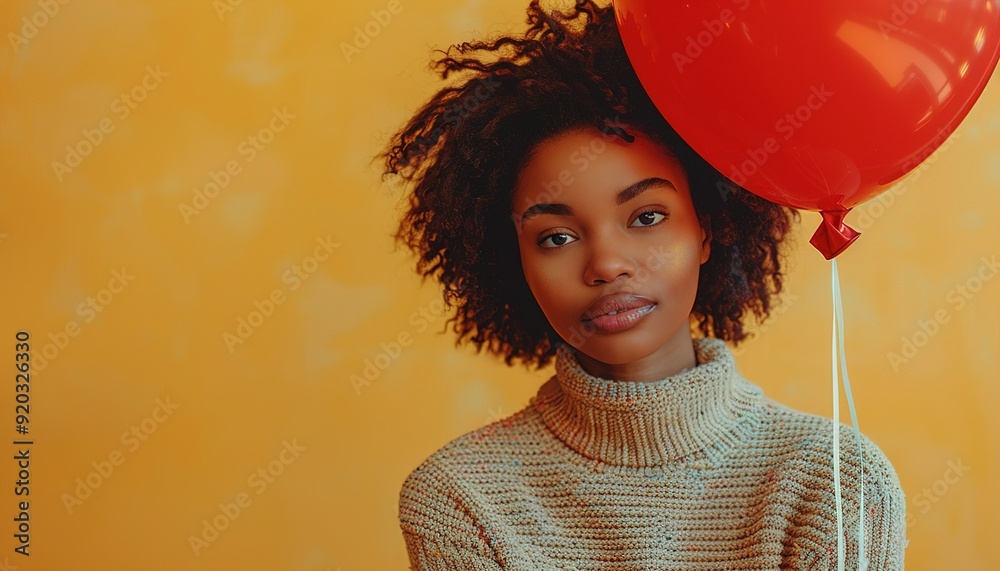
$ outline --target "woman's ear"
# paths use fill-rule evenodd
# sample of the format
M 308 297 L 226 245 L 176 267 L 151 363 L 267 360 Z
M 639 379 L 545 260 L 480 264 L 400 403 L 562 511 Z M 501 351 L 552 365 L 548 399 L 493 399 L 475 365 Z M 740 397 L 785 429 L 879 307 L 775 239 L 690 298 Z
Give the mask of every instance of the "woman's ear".
M 701 226 L 702 241 L 701 264 L 707 262 L 710 256 L 712 236 L 711 223 L 711 219 L 708 215 L 699 218 L 700 228 Z

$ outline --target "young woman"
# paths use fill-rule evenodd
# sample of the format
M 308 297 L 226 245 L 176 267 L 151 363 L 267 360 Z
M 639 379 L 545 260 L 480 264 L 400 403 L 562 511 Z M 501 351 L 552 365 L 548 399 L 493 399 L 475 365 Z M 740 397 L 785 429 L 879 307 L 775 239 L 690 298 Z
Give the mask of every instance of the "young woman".
M 550 12 L 531 1 L 526 35 L 452 46 L 437 63 L 444 79 L 455 73 L 463 77 L 435 94 L 394 137 L 384 154 L 387 172 L 411 182 L 414 191 L 396 237 L 418 254 L 417 273 L 440 280 L 458 337 L 505 359 L 539 367 L 555 362 L 555 372 L 522 411 L 457 438 L 435 452 L 407 477 L 400 493 L 400 523 L 413 570 L 693 570 L 836 569 L 838 537 L 831 446 L 832 420 L 786 408 L 738 373 L 730 347 L 747 337 L 742 321 L 751 314 L 765 319 L 782 287 L 780 246 L 798 214 L 745 192 L 703 161 L 662 119 L 630 67 L 610 7 L 579 0 L 570 13 Z M 870 571 L 902 569 L 905 543 L 905 499 L 893 467 L 876 444 L 862 436 L 864 467 L 855 446 L 841 447 L 846 569 L 858 569 L 858 493 L 865 492 L 863 558 Z M 843 426 L 845 443 L 855 442 L 851 427 Z

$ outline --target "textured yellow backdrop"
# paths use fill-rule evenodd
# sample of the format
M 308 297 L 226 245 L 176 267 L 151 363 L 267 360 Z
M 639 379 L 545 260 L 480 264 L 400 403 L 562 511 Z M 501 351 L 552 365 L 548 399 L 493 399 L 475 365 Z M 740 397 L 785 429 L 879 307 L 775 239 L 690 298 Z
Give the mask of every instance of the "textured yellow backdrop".
M 406 569 L 407 561 L 396 519 L 397 494 L 404 476 L 441 444 L 522 407 L 551 371 L 530 372 L 452 345 L 436 289 L 414 277 L 411 259 L 389 240 L 402 190 L 381 182 L 370 159 L 394 129 L 436 89 L 427 65 L 432 50 L 482 34 L 522 28 L 525 0 L 317 1 L 7 0 L 0 5 L 0 70 L 0 266 L 3 270 L 0 345 L 0 568 L 35 570 L 229 569 L 354 570 Z M 1000 206 L 1000 82 L 995 79 L 956 134 L 884 201 L 859 207 L 848 219 L 865 235 L 839 258 L 846 310 L 847 350 L 862 427 L 894 461 L 907 495 L 910 518 L 907 570 L 989 569 L 995 560 L 998 490 L 1000 302 L 998 210 Z M 806 243 L 819 215 L 803 214 L 783 307 L 738 354 L 741 370 L 771 396 L 795 408 L 829 417 L 829 264 Z M 30 421 L 30 496 L 16 496 L 15 335 L 22 329 L 31 334 Z M 15 553 L 18 502 L 29 498 L 30 557 Z M 365 385 L 352 385 L 371 362 L 387 365 Z

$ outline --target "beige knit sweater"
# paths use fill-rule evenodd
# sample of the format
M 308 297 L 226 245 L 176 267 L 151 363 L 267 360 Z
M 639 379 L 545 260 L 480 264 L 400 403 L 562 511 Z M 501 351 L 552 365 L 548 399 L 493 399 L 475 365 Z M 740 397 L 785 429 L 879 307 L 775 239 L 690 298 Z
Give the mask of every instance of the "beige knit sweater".
M 543 385 L 525 408 L 506 418 L 459 437 L 436 451 L 407 477 L 400 492 L 399 516 L 412 570 L 623 571 L 650 570 L 836 570 L 837 531 L 832 462 L 832 420 L 790 409 L 764 396 L 762 389 L 739 375 L 730 349 L 714 337 L 693 339 L 698 366 L 655 382 L 613 381 L 586 374 L 569 345 L 558 348 L 555 375 Z M 871 571 L 903 570 L 905 544 L 905 499 L 896 472 L 881 450 L 864 436 L 862 479 L 854 429 L 841 423 L 841 475 L 847 570 L 858 569 L 857 531 L 859 482 L 865 486 L 865 545 Z

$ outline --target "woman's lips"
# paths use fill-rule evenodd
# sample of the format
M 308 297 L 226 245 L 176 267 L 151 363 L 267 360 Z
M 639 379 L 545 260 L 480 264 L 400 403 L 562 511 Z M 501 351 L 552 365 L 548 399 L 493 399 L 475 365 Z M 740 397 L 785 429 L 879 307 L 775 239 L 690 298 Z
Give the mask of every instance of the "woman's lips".
M 616 313 L 610 313 L 598 316 L 591 319 L 584 319 L 583 322 L 586 327 L 591 327 L 599 331 L 610 333 L 625 331 L 637 325 L 642 319 L 656 308 L 656 303 L 652 303 L 641 307 L 624 310 Z
M 619 292 L 617 293 L 605 295 L 599 298 L 586 310 L 582 316 L 582 320 L 589 320 L 609 313 L 626 311 L 626 310 L 639 308 L 656 303 L 654 301 L 641 295 L 625 292 Z

